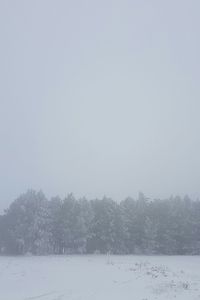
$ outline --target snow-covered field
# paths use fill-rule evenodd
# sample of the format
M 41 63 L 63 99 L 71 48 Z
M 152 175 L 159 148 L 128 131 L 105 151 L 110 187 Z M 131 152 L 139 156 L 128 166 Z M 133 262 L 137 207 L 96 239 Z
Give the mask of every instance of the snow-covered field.
M 0 300 L 32 300 L 36 299 L 47 300 L 147 300 L 160 299 L 195 300 L 200 299 L 200 257 L 196 256 L 137 256 L 47 256 L 45 257 L 0 257 Z

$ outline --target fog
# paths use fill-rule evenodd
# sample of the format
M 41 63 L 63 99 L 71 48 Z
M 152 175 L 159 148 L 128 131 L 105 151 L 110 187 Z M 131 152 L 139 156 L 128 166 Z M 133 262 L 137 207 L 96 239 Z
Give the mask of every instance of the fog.
M 72 191 L 77 197 L 85 196 L 89 198 L 108 196 L 118 201 L 128 196 L 136 196 L 140 190 L 146 195 L 153 198 L 187 194 L 194 198 L 199 197 L 200 159 L 199 80 L 200 76 L 199 1 L 86 1 L 28 1 L 0 0 L 0 35 L 1 39 L 0 60 L 0 210 L 6 209 L 13 199 L 29 188 L 41 189 L 49 196 L 59 195 L 64 196 Z

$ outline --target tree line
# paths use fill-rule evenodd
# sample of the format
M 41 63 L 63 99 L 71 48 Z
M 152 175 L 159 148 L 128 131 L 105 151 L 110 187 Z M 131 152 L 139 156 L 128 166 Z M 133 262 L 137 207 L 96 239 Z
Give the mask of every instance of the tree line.
M 63 199 L 56 197 L 48 200 L 43 193 L 30 190 L 16 199 L 4 213 L 0 218 L 0 254 L 23 255 L 30 253 L 34 255 L 61 254 L 108 253 L 119 254 L 153 254 L 180 255 L 189 254 L 191 255 L 200 254 L 200 201 L 193 201 L 188 197 L 172 197 L 162 200 L 157 199 L 152 201 L 147 199 L 141 192 L 136 200 L 128 198 L 118 203 L 107 197 L 100 199 L 88 200 L 84 198 L 76 200 L 72 193 Z

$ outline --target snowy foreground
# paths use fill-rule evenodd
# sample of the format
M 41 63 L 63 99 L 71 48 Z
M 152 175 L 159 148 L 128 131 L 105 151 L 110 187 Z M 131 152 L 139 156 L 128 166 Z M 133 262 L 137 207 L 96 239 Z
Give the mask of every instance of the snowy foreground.
M 171 257 L 159 256 L 67 256 L 51 256 L 47 257 L 0 257 L 0 300 L 32 300 L 36 299 L 47 300 L 135 300 L 172 299 L 191 300 L 200 299 L 200 257 L 196 256 L 173 256 Z

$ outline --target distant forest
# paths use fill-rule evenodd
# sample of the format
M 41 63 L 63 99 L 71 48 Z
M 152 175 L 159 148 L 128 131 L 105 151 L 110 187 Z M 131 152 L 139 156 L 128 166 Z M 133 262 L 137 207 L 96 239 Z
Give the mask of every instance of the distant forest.
M 43 193 L 29 190 L 14 201 L 6 211 L 0 217 L 0 253 L 3 255 L 23 255 L 28 254 L 39 255 L 62 254 L 113 253 L 111 254 L 150 254 L 183 255 L 189 254 L 193 255 L 200 254 L 200 201 L 192 201 L 187 195 L 183 198 L 177 197 L 161 200 L 150 200 L 140 193 L 137 199 L 128 198 L 118 203 L 109 198 L 105 197 L 102 199 L 88 200 L 84 198 L 78 200 L 70 193 L 64 200 L 57 197 L 48 200 Z

